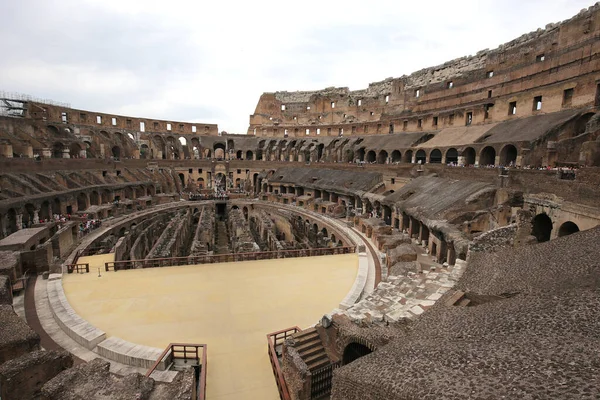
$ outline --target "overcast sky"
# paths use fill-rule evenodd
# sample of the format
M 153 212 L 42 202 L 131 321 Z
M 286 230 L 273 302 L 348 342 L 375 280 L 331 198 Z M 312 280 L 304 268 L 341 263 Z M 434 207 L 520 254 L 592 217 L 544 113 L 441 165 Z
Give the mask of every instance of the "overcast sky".
M 0 0 L 0 89 L 70 103 L 72 107 L 103 112 L 161 119 L 218 123 L 219 129 L 234 133 L 245 133 L 261 92 L 282 90 L 316 90 L 331 86 L 346 86 L 353 90 L 366 88 L 368 83 L 406 74 L 487 48 L 494 48 L 523 34 L 568 18 L 593 4 L 593 0 L 441 0 L 437 1 L 365 0 L 276 1 L 264 0 L 229 1 L 77 0 Z

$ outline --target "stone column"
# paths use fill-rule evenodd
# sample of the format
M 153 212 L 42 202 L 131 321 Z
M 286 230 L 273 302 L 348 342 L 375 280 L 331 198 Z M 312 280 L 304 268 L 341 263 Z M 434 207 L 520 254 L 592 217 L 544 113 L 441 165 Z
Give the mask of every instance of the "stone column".
M 33 222 L 35 224 L 39 224 L 40 220 L 39 215 L 39 209 L 35 209 L 34 211 Z
M 23 215 L 20 213 L 16 215 L 16 220 L 17 230 L 21 230 L 22 228 L 23 223 L 22 218 L 23 220 Z
M 464 166 L 465 164 L 465 157 L 463 156 L 458 156 L 457 164 L 460 166 Z

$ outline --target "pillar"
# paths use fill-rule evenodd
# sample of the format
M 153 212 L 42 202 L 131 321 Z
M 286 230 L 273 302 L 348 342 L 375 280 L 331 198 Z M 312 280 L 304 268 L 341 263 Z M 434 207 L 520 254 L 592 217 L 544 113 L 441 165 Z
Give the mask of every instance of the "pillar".
M 23 217 L 24 216 L 20 213 L 16 215 L 16 220 L 17 230 L 21 230 L 22 228 L 23 220 L 22 222 Z

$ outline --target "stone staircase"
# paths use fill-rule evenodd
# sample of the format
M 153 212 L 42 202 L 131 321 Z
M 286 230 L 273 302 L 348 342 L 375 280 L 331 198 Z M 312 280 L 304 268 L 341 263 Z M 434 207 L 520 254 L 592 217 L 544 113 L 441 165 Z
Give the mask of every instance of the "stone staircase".
M 330 364 L 331 362 L 327 354 L 319 336 L 315 328 L 310 328 L 294 334 L 293 336 L 296 342 L 294 347 L 299 353 L 301 357 L 308 367 L 310 372 L 313 372 Z

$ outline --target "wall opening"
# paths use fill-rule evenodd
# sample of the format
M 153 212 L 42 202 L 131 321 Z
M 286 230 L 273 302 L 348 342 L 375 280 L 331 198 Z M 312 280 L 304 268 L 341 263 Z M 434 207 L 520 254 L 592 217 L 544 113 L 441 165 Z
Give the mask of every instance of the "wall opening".
M 342 364 L 346 365 L 356 360 L 357 359 L 369 354 L 373 351 L 366 346 L 358 343 L 353 342 L 353 343 L 348 344 L 345 348 L 343 353 Z
M 538 242 L 545 242 L 550 240 L 552 230 L 553 226 L 552 222 L 550 218 L 547 214 L 543 213 L 535 216 L 532 221 L 532 230 L 531 234 L 536 238 Z
M 558 236 L 559 237 L 566 236 L 580 231 L 578 225 L 573 222 L 569 221 L 568 221 L 564 223 L 559 227 Z

